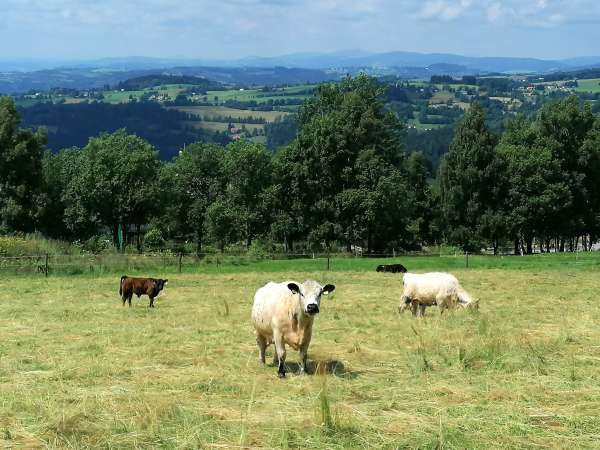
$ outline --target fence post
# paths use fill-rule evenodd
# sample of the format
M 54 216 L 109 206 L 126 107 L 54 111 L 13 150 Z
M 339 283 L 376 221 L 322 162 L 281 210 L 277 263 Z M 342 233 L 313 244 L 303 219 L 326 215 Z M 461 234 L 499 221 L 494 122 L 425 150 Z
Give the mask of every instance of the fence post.
M 469 266 L 469 253 L 467 252 L 465 252 L 466 256 L 466 268 L 470 267 Z
M 47 252 L 45 255 L 45 267 L 44 271 L 45 273 L 45 277 L 48 277 L 49 265 L 49 256 Z
M 182 258 L 183 254 L 181 251 L 179 255 L 178 268 L 178 272 L 181 273 L 182 269 Z
M 327 258 L 327 271 L 330 271 L 330 256 L 328 253 Z

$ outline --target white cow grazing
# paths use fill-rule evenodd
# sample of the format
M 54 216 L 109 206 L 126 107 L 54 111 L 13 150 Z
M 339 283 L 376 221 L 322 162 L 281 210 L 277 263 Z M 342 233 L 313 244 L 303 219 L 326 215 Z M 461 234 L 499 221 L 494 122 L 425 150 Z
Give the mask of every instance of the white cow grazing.
M 315 281 L 309 280 L 302 283 L 288 281 L 281 283 L 270 282 L 261 288 L 255 293 L 252 311 L 252 320 L 255 330 L 261 364 L 265 364 L 265 351 L 268 345 L 274 342 L 276 351 L 273 362 L 278 364 L 278 374 L 280 378 L 285 377 L 285 372 L 286 344 L 299 351 L 301 362 L 300 366 L 301 372 L 305 372 L 308 346 L 311 340 L 313 323 L 315 315 L 319 313 L 321 295 L 330 293 L 336 289 L 334 285 L 328 284 L 324 287 Z
M 417 307 L 420 316 L 424 315 L 426 307 L 436 305 L 440 308 L 440 313 L 449 308 L 459 305 L 465 308 L 479 309 L 479 300 L 474 300 L 462 287 L 456 278 L 452 275 L 448 273 L 433 272 L 423 274 L 405 273 L 403 277 L 404 286 L 400 301 L 399 312 L 401 313 L 410 306 L 412 311 L 413 315 L 417 315 Z

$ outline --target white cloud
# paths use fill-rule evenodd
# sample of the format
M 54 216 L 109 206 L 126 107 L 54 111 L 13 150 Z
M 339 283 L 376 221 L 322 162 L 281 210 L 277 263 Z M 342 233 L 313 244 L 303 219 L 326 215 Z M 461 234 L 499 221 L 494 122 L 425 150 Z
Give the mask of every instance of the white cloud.
M 0 42 L 13 42 L 10 51 L 16 53 L 37 52 L 41 54 L 60 52 L 65 55 L 82 55 L 147 54 L 164 55 L 183 54 L 218 58 L 252 54 L 276 54 L 306 50 L 328 51 L 351 48 L 430 51 L 444 50 L 462 52 L 469 48 L 478 53 L 492 47 L 503 53 L 522 51 L 524 35 L 535 29 L 554 36 L 571 24 L 600 24 L 600 0 L 0 0 Z M 583 51 L 596 52 L 588 27 L 588 35 L 566 35 L 563 41 L 576 39 Z M 513 29 L 502 38 L 516 42 L 502 51 L 497 38 L 499 27 Z M 543 52 L 554 51 L 549 37 L 543 44 Z M 563 43 L 563 47 L 578 47 Z
M 421 8 L 417 16 L 426 19 L 438 19 L 446 21 L 456 19 L 467 12 L 472 3 L 472 0 L 427 0 Z

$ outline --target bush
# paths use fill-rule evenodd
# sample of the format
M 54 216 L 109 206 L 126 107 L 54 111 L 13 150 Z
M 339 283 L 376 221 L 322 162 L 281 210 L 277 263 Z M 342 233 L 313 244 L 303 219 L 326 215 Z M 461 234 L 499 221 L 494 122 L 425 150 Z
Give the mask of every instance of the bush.
M 84 252 L 88 252 L 94 254 L 99 254 L 113 248 L 112 243 L 111 237 L 106 235 L 98 235 L 90 237 L 87 241 L 85 241 L 81 244 L 81 248 Z
M 253 240 L 247 252 L 248 256 L 259 258 L 266 258 L 272 253 L 272 249 L 273 245 L 270 241 L 262 240 Z
M 59 255 L 79 253 L 79 249 L 67 242 L 52 240 L 44 238 L 36 234 L 30 235 L 22 235 L 0 236 L 0 256 L 5 257 L 28 256 L 48 254 L 53 255 L 59 254 Z
M 164 245 L 164 239 L 161 230 L 157 228 L 151 228 L 144 234 L 144 249 L 147 250 L 154 251 L 162 249 Z

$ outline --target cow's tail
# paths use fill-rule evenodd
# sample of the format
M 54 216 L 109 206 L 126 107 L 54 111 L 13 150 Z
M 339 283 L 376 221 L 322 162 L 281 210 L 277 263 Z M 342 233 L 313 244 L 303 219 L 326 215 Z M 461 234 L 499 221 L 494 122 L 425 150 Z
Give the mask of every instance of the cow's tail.
M 124 281 L 127 277 L 128 276 L 124 275 L 121 277 L 119 289 L 119 295 L 122 295 L 122 289 L 123 279 Z

